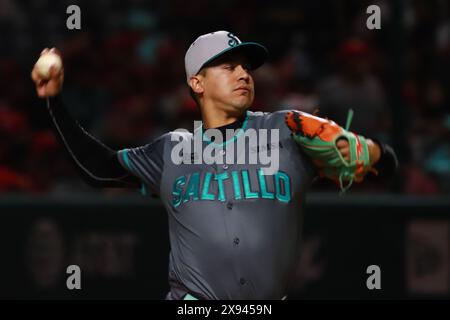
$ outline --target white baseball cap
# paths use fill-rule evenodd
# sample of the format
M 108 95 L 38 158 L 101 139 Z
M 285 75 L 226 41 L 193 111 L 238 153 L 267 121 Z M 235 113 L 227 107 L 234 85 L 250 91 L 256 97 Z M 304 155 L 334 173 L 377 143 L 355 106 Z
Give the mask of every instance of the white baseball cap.
M 208 63 L 228 52 L 238 50 L 248 57 L 248 60 L 252 69 L 255 69 L 261 66 L 266 60 L 268 56 L 268 50 L 263 45 L 253 42 L 241 42 L 233 33 L 226 31 L 218 31 L 200 36 L 193 42 L 187 51 L 185 57 L 185 65 L 187 80 L 188 82 L 191 77 L 195 75 Z

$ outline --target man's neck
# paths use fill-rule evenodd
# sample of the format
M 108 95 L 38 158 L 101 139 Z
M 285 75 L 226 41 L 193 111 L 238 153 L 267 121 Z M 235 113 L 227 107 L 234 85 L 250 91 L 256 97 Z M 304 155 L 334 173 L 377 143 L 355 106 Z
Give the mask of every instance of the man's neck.
M 227 129 L 237 130 L 242 128 L 246 115 L 246 109 L 240 110 L 234 114 L 215 107 L 216 106 L 205 106 L 202 110 L 203 129 L 208 136 L 207 129 L 218 129 L 225 138 Z
M 246 118 L 246 112 L 244 112 L 241 116 L 234 121 L 224 125 L 215 127 L 213 128 L 220 131 L 223 137 L 228 137 L 227 134 L 227 130 L 230 129 L 235 131 L 242 128 L 245 120 Z M 206 127 L 204 126 L 205 133 L 208 137 L 209 135 Z M 214 141 L 212 136 L 210 140 Z
M 202 112 L 203 127 L 204 129 L 217 128 L 223 127 L 234 123 L 238 122 L 244 118 L 246 114 L 246 110 L 239 111 L 235 114 L 231 114 L 221 110 L 218 111 L 210 109 L 206 112 Z

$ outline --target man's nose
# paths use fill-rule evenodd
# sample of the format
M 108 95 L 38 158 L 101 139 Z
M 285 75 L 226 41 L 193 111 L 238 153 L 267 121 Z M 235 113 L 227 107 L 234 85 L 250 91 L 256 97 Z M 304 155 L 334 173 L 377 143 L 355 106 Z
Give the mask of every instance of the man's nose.
M 238 65 L 236 68 L 236 72 L 237 71 L 239 76 L 239 80 L 245 80 L 247 83 L 250 79 L 250 75 L 246 68 L 245 69 L 242 65 Z

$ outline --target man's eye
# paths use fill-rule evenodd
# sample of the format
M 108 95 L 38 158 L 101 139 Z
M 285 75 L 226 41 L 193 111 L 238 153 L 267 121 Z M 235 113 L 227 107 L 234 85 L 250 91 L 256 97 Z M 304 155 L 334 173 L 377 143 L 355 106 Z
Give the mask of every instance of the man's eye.
M 233 66 L 231 65 L 224 65 L 224 69 L 229 70 L 233 70 Z

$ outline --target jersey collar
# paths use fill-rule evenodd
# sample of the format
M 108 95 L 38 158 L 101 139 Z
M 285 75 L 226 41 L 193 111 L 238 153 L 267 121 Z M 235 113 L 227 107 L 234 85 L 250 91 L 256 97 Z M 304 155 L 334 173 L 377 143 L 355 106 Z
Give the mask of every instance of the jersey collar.
M 249 113 L 248 109 L 245 114 L 245 116 L 242 122 L 242 126 L 239 129 L 239 130 L 232 138 L 225 141 L 219 144 L 217 143 L 212 142 L 208 136 L 206 135 L 204 131 L 203 124 L 200 126 L 199 130 L 201 130 L 202 138 L 207 144 L 212 144 L 215 146 L 219 147 L 224 146 L 233 141 L 236 141 L 240 135 L 244 132 L 247 126 L 249 114 Z M 225 129 L 224 131 L 227 129 L 237 129 L 232 126 L 236 123 L 241 121 L 237 119 L 237 121 L 231 124 L 221 127 L 217 128 L 215 128 L 220 130 L 221 128 Z

